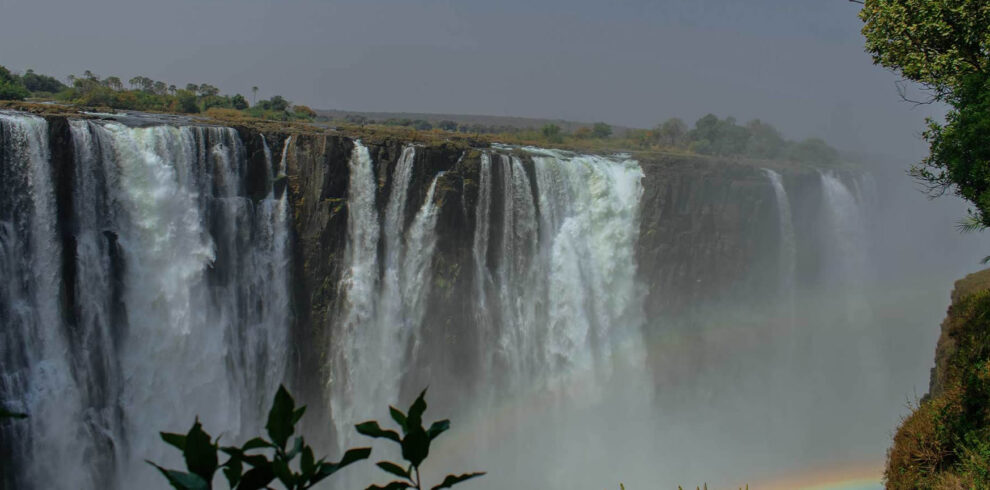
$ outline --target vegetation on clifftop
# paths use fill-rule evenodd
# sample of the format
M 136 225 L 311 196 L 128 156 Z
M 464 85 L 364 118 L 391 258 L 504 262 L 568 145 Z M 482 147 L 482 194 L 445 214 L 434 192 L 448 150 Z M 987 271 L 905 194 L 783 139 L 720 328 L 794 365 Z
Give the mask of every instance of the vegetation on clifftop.
M 933 372 L 932 393 L 926 396 L 908 417 L 903 420 L 894 437 L 894 444 L 888 453 L 888 465 L 885 472 L 888 489 L 990 489 L 990 269 L 969 276 L 956 284 L 953 300 L 944 323 Z
M 38 74 L 29 69 L 23 76 L 15 74 L 0 65 L 0 100 L 50 99 L 86 108 L 147 111 L 183 114 L 196 114 L 218 109 L 238 111 L 255 118 L 280 121 L 312 121 L 317 117 L 315 111 L 306 106 L 294 105 L 279 94 L 251 105 L 242 94 L 222 95 L 214 85 L 189 83 L 182 87 L 138 75 L 127 80 L 128 89 L 120 78 L 115 76 L 100 77 L 87 69 L 82 76 L 68 76 L 69 86 L 50 76 Z

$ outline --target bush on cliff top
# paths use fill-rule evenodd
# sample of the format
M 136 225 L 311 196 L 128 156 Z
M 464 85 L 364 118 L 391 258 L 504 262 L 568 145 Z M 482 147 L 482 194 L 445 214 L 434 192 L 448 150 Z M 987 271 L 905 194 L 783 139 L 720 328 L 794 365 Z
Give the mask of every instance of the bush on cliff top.
M 924 399 L 914 411 L 903 420 L 894 437 L 894 444 L 888 453 L 888 462 L 885 474 L 888 489 L 990 489 L 990 291 L 985 289 L 955 300 L 944 323 L 938 362 L 935 369 L 936 390 Z

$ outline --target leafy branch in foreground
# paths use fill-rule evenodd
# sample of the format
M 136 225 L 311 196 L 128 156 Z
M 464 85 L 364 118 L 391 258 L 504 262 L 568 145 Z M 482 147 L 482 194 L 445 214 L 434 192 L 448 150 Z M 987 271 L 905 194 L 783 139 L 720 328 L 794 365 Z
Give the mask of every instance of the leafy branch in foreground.
M 219 447 L 219 437 L 215 440 L 203 430 L 198 418 L 187 434 L 178 434 L 161 432 L 161 436 L 164 441 L 182 451 L 187 471 L 170 470 L 148 461 L 162 473 L 173 487 L 179 490 L 212 490 L 212 480 L 217 470 L 221 468 L 230 488 L 238 490 L 256 490 L 265 488 L 276 479 L 288 490 L 300 490 L 310 488 L 346 466 L 369 457 L 372 448 L 359 448 L 347 450 L 339 462 L 326 462 L 324 458 L 316 460 L 312 449 L 301 436 L 295 438 L 290 448 L 289 440 L 295 431 L 295 426 L 305 412 L 305 405 L 297 409 L 293 399 L 284 387 L 280 386 L 275 396 L 267 421 L 266 428 L 270 441 L 260 437 L 253 438 L 240 447 L 232 446 Z M 220 451 L 228 455 L 227 461 L 220 465 L 218 456 Z M 300 457 L 299 464 L 293 470 L 292 461 Z M 245 466 L 250 468 L 245 472 Z
M 419 467 L 428 456 L 431 442 L 437 437 L 450 428 L 450 422 L 446 419 L 435 422 L 424 430 L 422 417 L 427 407 L 425 400 L 426 389 L 424 389 L 405 414 L 394 407 L 389 406 L 391 417 L 399 426 L 402 432 L 401 438 L 396 431 L 382 429 L 377 421 L 367 421 L 356 426 L 357 432 L 370 437 L 387 439 L 401 446 L 402 457 L 408 462 L 407 466 L 388 461 L 377 462 L 377 466 L 386 472 L 401 478 L 383 486 L 371 485 L 366 490 L 398 490 L 412 488 L 419 490 L 424 489 Z M 449 488 L 458 483 L 484 475 L 484 471 L 457 475 L 447 475 L 441 483 L 430 489 L 434 490 Z
M 3 408 L 0 408 L 0 419 L 10 418 L 15 419 L 23 419 L 28 417 L 28 415 L 23 413 L 11 412 Z

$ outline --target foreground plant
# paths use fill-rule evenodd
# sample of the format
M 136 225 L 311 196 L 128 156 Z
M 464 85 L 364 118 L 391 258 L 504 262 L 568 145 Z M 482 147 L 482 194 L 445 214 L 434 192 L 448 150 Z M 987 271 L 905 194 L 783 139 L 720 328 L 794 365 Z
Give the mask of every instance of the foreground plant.
M 3 408 L 0 408 L 0 419 L 10 418 L 13 419 L 23 419 L 28 417 L 27 414 L 20 413 L 14 412 L 9 411 Z
M 187 434 L 160 433 L 164 441 L 182 451 L 187 471 L 166 469 L 150 461 L 168 480 L 173 487 L 179 490 L 212 490 L 212 481 L 217 470 L 222 468 L 230 489 L 253 490 L 264 489 L 276 479 L 288 490 L 300 490 L 310 488 L 345 467 L 370 456 L 371 448 L 359 448 L 347 450 L 339 462 L 326 462 L 325 458 L 315 459 L 313 450 L 300 435 L 288 446 L 289 440 L 295 431 L 295 426 L 305 412 L 305 406 L 295 408 L 294 400 L 284 387 L 280 386 L 276 394 L 267 420 L 266 429 L 270 440 L 259 437 L 249 440 L 242 446 L 219 446 L 219 438 L 214 439 L 203 430 L 198 418 Z M 222 450 L 229 457 L 223 464 L 219 464 L 219 454 Z M 300 460 L 294 469 L 292 463 L 298 456 Z
M 420 490 L 424 488 L 420 472 L 420 466 L 429 454 L 431 443 L 434 439 L 451 427 L 448 419 L 433 422 L 428 429 L 424 429 L 422 417 L 427 407 L 425 400 L 426 389 L 424 389 L 405 414 L 394 407 L 389 406 L 391 417 L 399 426 L 402 432 L 401 438 L 396 431 L 382 429 L 377 421 L 368 421 L 355 426 L 358 432 L 369 437 L 386 439 L 394 442 L 400 446 L 403 459 L 409 464 L 404 466 L 390 461 L 381 461 L 376 464 L 382 470 L 403 479 L 393 481 L 383 486 L 371 485 L 366 490 L 399 490 L 409 488 Z M 430 488 L 434 490 L 449 488 L 458 483 L 484 475 L 485 471 L 455 475 L 447 475 L 441 483 Z

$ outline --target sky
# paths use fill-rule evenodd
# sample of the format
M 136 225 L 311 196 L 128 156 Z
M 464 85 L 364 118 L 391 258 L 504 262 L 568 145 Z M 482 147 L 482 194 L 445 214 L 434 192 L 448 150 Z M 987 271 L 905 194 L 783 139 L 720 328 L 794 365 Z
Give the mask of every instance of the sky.
M 600 121 L 632 127 L 651 127 L 670 117 L 680 117 L 691 123 L 708 112 L 745 121 L 756 118 L 772 123 L 789 138 L 822 137 L 840 149 L 918 159 L 927 149 L 919 136 L 926 116 L 942 114 L 937 106 L 917 106 L 900 100 L 895 86 L 898 76 L 874 65 L 863 49 L 857 5 L 844 0 L 486 0 L 169 0 L 0 0 L 0 64 L 20 73 L 29 68 L 63 78 L 88 69 L 103 76 L 116 75 L 125 80 L 137 74 L 176 84 L 211 83 L 227 93 L 249 94 L 256 85 L 262 98 L 276 94 L 317 109 L 478 114 Z

